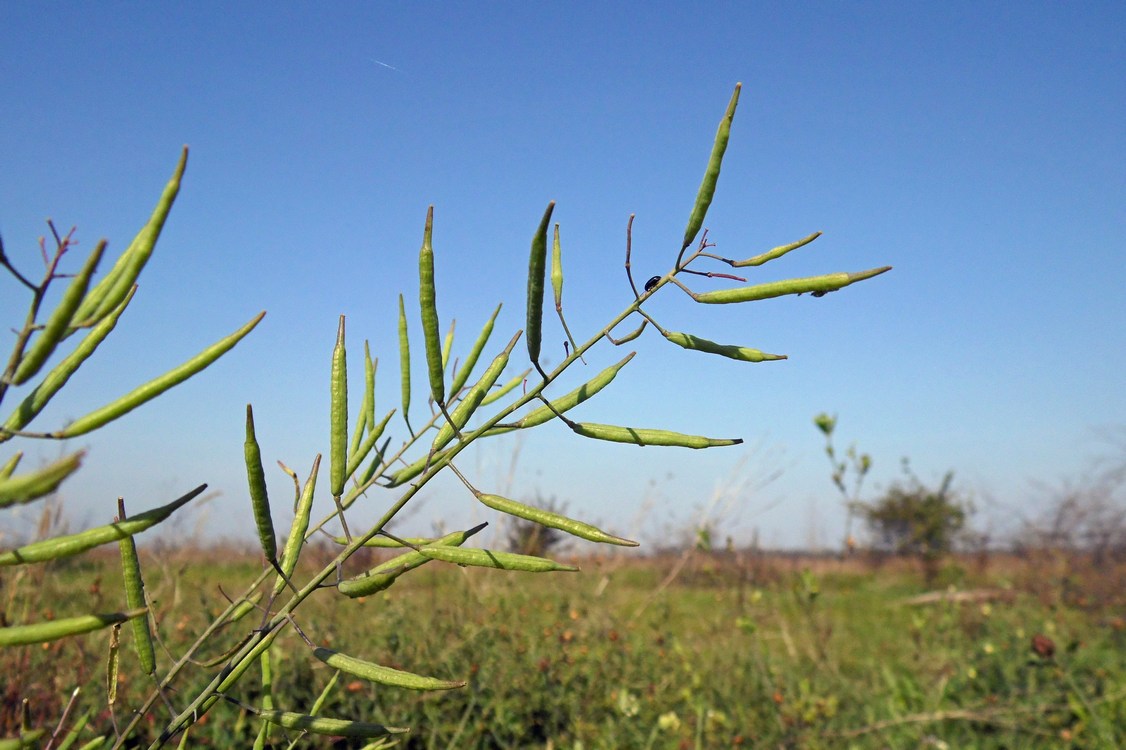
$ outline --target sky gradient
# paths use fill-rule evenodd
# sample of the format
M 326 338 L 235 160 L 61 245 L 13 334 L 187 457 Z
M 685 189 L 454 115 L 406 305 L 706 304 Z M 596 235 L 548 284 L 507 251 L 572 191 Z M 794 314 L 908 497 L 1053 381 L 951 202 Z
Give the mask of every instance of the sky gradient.
M 1079 477 L 1108 447 L 1104 435 L 1126 423 L 1126 261 L 1126 5 L 1107 3 L 738 3 L 690 4 L 202 3 L 183 5 L 128 3 L 1 4 L 0 230 L 8 254 L 31 276 L 40 272 L 36 242 L 50 216 L 88 249 L 103 236 L 120 252 L 147 217 L 184 144 L 192 148 L 183 188 L 133 304 L 107 345 L 35 426 L 49 430 L 166 370 L 266 309 L 263 325 L 215 367 L 151 405 L 76 443 L 91 449 L 83 472 L 62 490 L 72 528 L 108 520 L 119 494 L 136 510 L 161 504 L 203 481 L 220 493 L 178 533 L 250 535 L 242 452 L 244 404 L 253 403 L 264 456 L 304 472 L 327 444 L 329 358 L 339 314 L 346 315 L 357 397 L 363 340 L 380 359 L 377 412 L 398 406 L 397 298 L 417 296 L 417 256 L 427 205 L 434 204 L 438 307 L 444 324 L 456 317 L 462 354 L 498 302 L 505 302 L 489 353 L 523 325 L 528 243 L 548 201 L 556 200 L 566 266 L 565 309 L 576 337 L 585 341 L 631 300 L 622 267 L 626 219 L 634 213 L 633 268 L 639 281 L 670 269 L 721 117 L 736 81 L 744 88 L 707 228 L 723 256 L 746 257 L 823 230 L 815 244 L 748 274 L 761 281 L 891 265 L 894 271 L 824 298 L 789 297 L 736 307 L 699 306 L 670 286 L 648 307 L 664 327 L 789 355 L 787 362 L 747 364 L 681 351 L 649 331 L 615 385 L 575 414 L 579 419 L 747 439 L 745 446 L 702 452 L 593 444 L 556 425 L 471 448 L 463 462 L 482 488 L 528 499 L 553 497 L 575 515 L 655 545 L 678 540 L 709 506 L 721 535 L 778 547 L 837 543 L 844 517 L 812 419 L 821 410 L 839 415 L 839 444 L 855 443 L 875 461 L 868 498 L 897 478 L 903 456 L 924 480 L 937 482 L 948 469 L 979 508 L 974 525 L 999 537 L 1039 511 L 1048 485 Z M 458 484 L 439 482 L 396 529 L 415 534 L 490 518 Z M 10 329 L 22 322 L 27 300 L 14 281 L 0 284 L 0 310 Z M 602 346 L 556 392 L 562 394 L 626 353 Z M 412 315 L 415 413 L 425 410 L 421 339 Z M 281 527 L 287 527 L 288 477 L 275 469 L 269 476 Z M 356 515 L 355 525 L 377 518 L 390 496 L 376 493 Z M 544 352 L 559 359 L 562 337 L 549 313 Z M 0 519 L 13 534 L 34 528 L 31 511 Z M 58 445 L 24 446 L 34 462 L 57 454 Z M 698 278 L 696 289 L 729 284 Z

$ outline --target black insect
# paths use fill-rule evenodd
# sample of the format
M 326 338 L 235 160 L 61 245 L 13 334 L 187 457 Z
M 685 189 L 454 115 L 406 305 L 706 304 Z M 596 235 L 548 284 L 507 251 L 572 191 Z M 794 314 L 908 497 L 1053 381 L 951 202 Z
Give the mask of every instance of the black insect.
M 829 293 L 833 290 L 823 290 L 819 291 L 815 291 L 811 293 L 813 297 L 818 298 L 822 297 Z
M 650 292 L 656 287 L 660 280 L 660 276 L 654 276 L 645 283 L 644 288 L 646 292 Z

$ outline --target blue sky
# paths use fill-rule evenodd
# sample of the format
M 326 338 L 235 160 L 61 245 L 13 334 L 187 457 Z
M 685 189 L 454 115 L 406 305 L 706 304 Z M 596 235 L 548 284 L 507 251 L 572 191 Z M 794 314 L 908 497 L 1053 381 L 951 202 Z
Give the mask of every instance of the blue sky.
M 80 477 L 63 487 L 73 526 L 107 520 L 119 494 L 135 509 L 162 503 L 204 480 L 221 493 L 177 533 L 241 534 L 252 528 L 241 460 L 243 406 L 253 402 L 264 455 L 304 471 L 327 443 L 327 376 L 338 314 L 346 314 L 354 366 L 365 338 L 380 358 L 378 410 L 398 405 L 396 295 L 417 293 L 417 252 L 427 205 L 434 204 L 439 313 L 457 321 L 463 353 L 497 302 L 505 302 L 493 347 L 522 326 L 528 242 L 548 200 L 556 200 L 566 267 L 565 305 L 572 331 L 585 340 L 629 302 L 622 265 L 626 219 L 635 213 L 633 269 L 641 280 L 671 267 L 718 122 L 736 81 L 744 88 L 708 227 L 719 253 L 742 258 L 823 230 L 817 243 L 753 272 L 756 281 L 894 265 L 893 272 L 821 299 L 788 297 L 739 307 L 698 306 L 670 287 L 649 308 L 665 327 L 790 355 L 787 362 L 752 365 L 684 352 L 649 334 L 616 384 L 576 418 L 747 439 L 746 446 L 699 452 L 591 444 L 556 425 L 480 445 L 462 461 L 482 487 L 523 498 L 554 497 L 576 515 L 655 544 L 675 538 L 719 496 L 719 533 L 784 547 L 836 541 L 844 519 L 811 418 L 821 410 L 839 414 L 841 447 L 854 440 L 875 459 L 872 495 L 896 478 L 903 455 L 928 482 L 950 469 L 979 507 L 977 526 L 1000 534 L 1043 502 L 1035 483 L 1078 477 L 1106 447 L 1099 434 L 1124 424 L 1126 171 L 1126 7 L 1119 3 L 727 3 L 699 4 L 207 3 L 6 3 L 1 6 L 0 228 L 8 254 L 33 274 L 48 215 L 90 247 L 102 236 L 121 251 L 146 218 L 184 143 L 192 148 L 184 186 L 134 304 L 100 355 L 37 425 L 47 430 L 168 369 L 265 309 L 264 323 L 220 364 L 158 401 L 78 443 L 92 451 Z M 439 482 L 398 528 L 413 533 L 488 518 L 457 485 Z M 19 325 L 27 302 L 18 286 L 5 280 L 0 305 L 7 327 Z M 561 394 L 625 353 L 605 346 L 559 387 Z M 355 524 L 375 518 L 390 497 L 377 493 L 356 513 Z M 275 471 L 271 483 L 283 528 L 288 478 Z M 26 511 L 1 522 L 21 534 L 34 518 Z M 53 456 L 58 446 L 30 447 L 34 460 Z M 416 360 L 415 394 L 425 394 L 424 373 Z

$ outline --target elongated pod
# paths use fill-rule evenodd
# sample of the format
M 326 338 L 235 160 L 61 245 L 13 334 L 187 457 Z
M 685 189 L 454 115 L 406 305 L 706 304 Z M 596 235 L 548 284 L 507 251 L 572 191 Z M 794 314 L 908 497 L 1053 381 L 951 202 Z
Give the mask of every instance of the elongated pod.
M 407 321 L 403 296 L 399 294 L 399 313 L 398 328 L 400 363 L 401 379 L 401 398 L 402 414 L 409 430 L 409 409 L 411 397 L 410 366 L 410 354 Z
M 433 206 L 429 206 L 427 215 L 422 246 L 419 253 L 420 307 L 425 349 L 432 397 L 436 404 L 444 404 L 444 377 L 442 361 L 442 349 L 436 301 L 436 294 L 434 272 L 434 254 L 432 244 L 433 214 Z
M 322 455 L 318 454 L 315 458 L 308 478 L 303 488 L 298 500 L 294 518 L 280 558 L 280 566 L 283 576 L 279 578 L 275 584 L 274 591 L 275 595 L 284 588 L 286 581 L 294 572 L 306 537 L 311 516 L 311 509 Z
M 60 619 L 28 625 L 22 625 L 0 628 L 0 647 L 25 645 L 48 642 L 89 632 L 118 624 L 145 614 L 148 609 L 142 608 L 123 612 L 86 615 Z
M 467 355 L 462 366 L 458 369 L 453 378 L 450 388 L 451 395 L 456 395 L 467 381 L 483 350 L 493 331 L 495 321 L 502 305 L 498 304 L 491 316 L 487 321 L 469 353 Z
M 342 494 L 346 478 L 348 435 L 348 403 L 347 366 L 345 340 L 345 317 L 340 315 L 337 340 L 332 353 L 330 391 L 330 492 L 335 498 Z
M 124 588 L 127 606 L 133 611 L 147 607 L 143 577 L 134 538 L 130 536 L 119 541 L 119 548 L 122 564 Z M 155 673 L 156 666 L 153 639 L 149 624 L 147 608 L 144 615 L 131 619 L 130 623 L 133 635 L 134 649 L 144 674 L 151 675 Z
M 0 472 L 0 508 L 27 503 L 47 496 L 56 491 L 60 484 L 80 467 L 85 451 L 79 451 L 34 471 L 22 474 L 4 476 Z
M 635 356 L 636 352 L 632 352 L 617 363 L 606 368 L 588 382 L 559 398 L 550 401 L 551 407 L 545 405 L 534 409 L 516 423 L 519 428 L 533 427 L 546 422 L 555 417 L 557 413 L 564 413 L 592 397 L 611 383 L 622 368 Z
M 409 728 L 391 727 L 373 723 L 315 716 L 277 710 L 254 709 L 254 712 L 259 718 L 292 731 L 303 731 L 316 734 L 354 738 L 374 738 L 409 732 Z
M 429 558 L 463 566 L 480 567 L 525 572 L 577 572 L 578 568 L 540 557 L 475 548 L 426 546 L 419 549 L 419 552 Z
M 526 336 L 529 358 L 534 363 L 538 363 L 542 339 L 542 319 L 546 264 L 547 242 L 547 231 L 555 204 L 552 200 L 548 205 L 532 240 L 529 261 L 527 288 Z
M 259 444 L 256 438 L 252 407 L 247 403 L 245 428 L 244 457 L 248 480 L 248 489 L 261 548 L 266 559 L 271 565 L 276 564 L 277 558 L 276 538 Z
M 454 436 L 456 431 L 463 429 L 507 365 L 511 352 L 520 336 L 518 331 L 512 338 L 505 349 L 495 357 L 480 379 L 468 392 L 450 414 L 450 421 L 442 425 L 433 443 L 432 450 L 441 450 Z
M 466 681 L 450 681 L 416 674 L 368 662 L 327 648 L 320 647 L 314 649 L 314 656 L 329 666 L 365 680 L 384 685 L 406 689 L 425 691 L 447 690 L 466 686 Z
M 533 507 L 498 495 L 483 493 L 476 493 L 477 499 L 486 506 L 498 511 L 548 527 L 558 529 L 574 536 L 590 541 L 632 547 L 638 546 L 637 542 L 611 535 L 592 525 L 540 508 Z
M 635 444 L 641 446 L 660 446 L 683 447 L 697 449 L 733 445 L 743 443 L 742 439 L 722 439 L 684 434 L 666 430 L 635 428 L 592 423 L 571 423 L 572 430 L 582 436 L 590 438 L 614 442 Z
M 699 351 L 714 354 L 741 361 L 754 362 L 773 361 L 787 359 L 786 355 L 769 354 L 756 349 L 734 345 L 721 344 L 686 333 L 662 330 L 662 334 L 671 342 L 686 349 Z
M 708 209 L 712 201 L 720 172 L 723 157 L 729 140 L 731 125 L 737 105 L 742 84 L 737 84 L 724 116 L 720 121 L 707 167 L 685 230 L 681 253 L 691 245 L 701 228 Z
M 817 239 L 823 233 L 819 231 L 813 233 L 802 239 L 795 242 L 773 248 L 768 251 L 752 257 L 748 259 L 739 261 L 729 261 L 729 264 L 734 267 L 750 267 L 759 266 L 806 245 Z
M 859 272 L 847 273 L 833 273 L 813 277 L 797 278 L 749 286 L 705 292 L 694 295 L 694 299 L 698 302 L 709 304 L 724 304 L 754 301 L 782 296 L 809 293 L 820 295 L 841 289 L 853 283 L 877 276 L 891 269 L 891 265 Z

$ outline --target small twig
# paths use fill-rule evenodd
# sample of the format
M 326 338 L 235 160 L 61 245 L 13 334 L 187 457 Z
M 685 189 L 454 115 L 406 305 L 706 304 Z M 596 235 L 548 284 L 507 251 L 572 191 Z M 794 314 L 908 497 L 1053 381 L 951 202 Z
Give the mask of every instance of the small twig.
M 625 269 L 629 283 L 636 299 L 640 299 L 640 295 L 635 284 L 632 276 L 631 267 L 632 231 L 632 224 L 636 214 L 631 214 L 627 223 L 626 245 L 625 264 Z
M 736 275 L 718 272 L 700 271 L 684 268 L 683 272 L 691 274 L 699 275 L 711 278 L 724 278 L 745 283 L 748 279 Z

